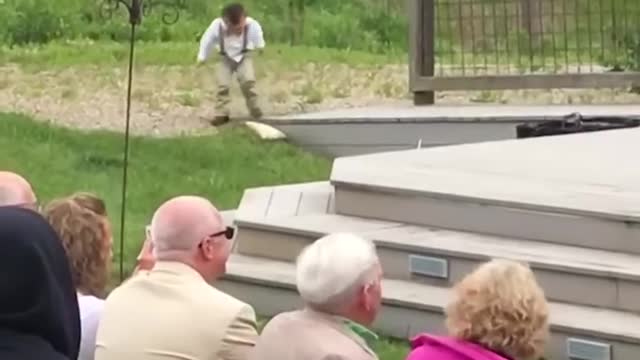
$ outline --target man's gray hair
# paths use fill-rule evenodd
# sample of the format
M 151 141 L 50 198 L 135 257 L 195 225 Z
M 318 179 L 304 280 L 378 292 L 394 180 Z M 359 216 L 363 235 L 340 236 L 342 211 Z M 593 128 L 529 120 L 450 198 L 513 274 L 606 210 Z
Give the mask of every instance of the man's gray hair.
M 379 259 L 376 252 L 375 244 L 371 241 L 352 234 L 344 233 L 337 233 L 323 237 L 307 247 L 302 251 L 297 260 L 296 278 L 297 288 L 301 297 L 309 306 L 325 310 L 337 310 L 342 307 L 349 305 L 360 288 L 376 280 L 378 273 Z

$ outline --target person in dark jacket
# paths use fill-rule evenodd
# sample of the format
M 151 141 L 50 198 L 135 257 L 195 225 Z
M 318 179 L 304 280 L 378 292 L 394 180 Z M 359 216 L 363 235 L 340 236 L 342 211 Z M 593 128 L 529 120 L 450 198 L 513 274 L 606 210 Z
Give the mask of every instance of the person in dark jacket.
M 15 207 L 0 207 L 0 360 L 77 360 L 80 341 L 80 320 L 76 293 L 73 285 L 69 266 L 61 241 L 51 227 L 42 216 L 31 210 Z

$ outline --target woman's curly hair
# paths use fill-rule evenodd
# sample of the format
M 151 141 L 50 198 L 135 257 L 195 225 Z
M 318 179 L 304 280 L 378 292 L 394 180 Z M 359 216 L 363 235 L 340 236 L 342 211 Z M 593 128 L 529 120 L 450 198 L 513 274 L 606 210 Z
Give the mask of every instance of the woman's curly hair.
M 100 297 L 104 295 L 110 274 L 111 253 L 107 237 L 109 233 L 109 225 L 106 208 L 103 200 L 94 195 L 86 193 L 78 193 L 69 197 L 55 200 L 48 204 L 44 212 L 46 218 L 60 236 L 70 264 L 72 275 L 77 291 L 83 294 Z
M 517 359 L 531 359 L 542 355 L 548 336 L 548 305 L 544 293 L 528 266 L 516 262 L 504 260 L 495 260 L 481 266 L 458 283 L 454 289 L 455 298 L 446 309 L 448 330 L 451 336 L 481 345 L 489 349 Z

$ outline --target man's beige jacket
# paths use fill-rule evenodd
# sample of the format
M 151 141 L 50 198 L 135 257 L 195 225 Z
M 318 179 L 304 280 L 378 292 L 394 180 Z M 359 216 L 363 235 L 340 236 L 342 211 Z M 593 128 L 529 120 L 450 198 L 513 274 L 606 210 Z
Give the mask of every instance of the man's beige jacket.
M 97 334 L 95 360 L 246 360 L 253 348 L 257 339 L 256 323 L 254 310 L 248 305 L 212 287 L 192 268 L 184 264 L 172 262 L 158 262 L 152 271 L 138 274 L 115 290 L 107 298 L 104 311 Z
M 370 349 L 365 340 L 352 331 L 342 319 L 308 309 L 299 311 L 280 314 L 270 321 L 265 328 L 250 358 L 252 360 L 377 360 L 376 354 Z

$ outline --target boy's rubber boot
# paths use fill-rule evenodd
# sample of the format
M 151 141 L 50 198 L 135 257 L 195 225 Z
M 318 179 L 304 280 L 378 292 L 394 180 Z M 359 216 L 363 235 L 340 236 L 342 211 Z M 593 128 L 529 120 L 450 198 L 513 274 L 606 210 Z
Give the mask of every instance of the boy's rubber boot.
M 229 122 L 230 121 L 230 117 L 228 116 L 215 116 L 210 122 L 211 125 L 214 126 L 220 126 L 225 124 Z

